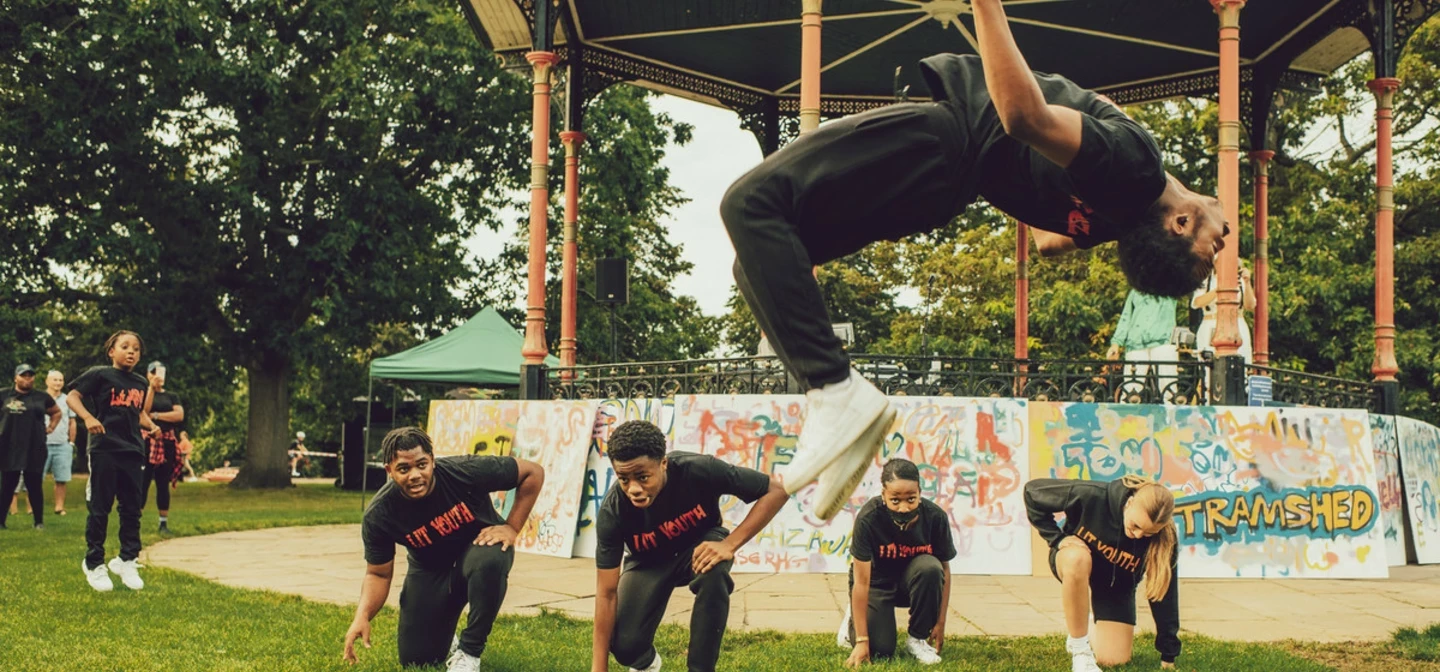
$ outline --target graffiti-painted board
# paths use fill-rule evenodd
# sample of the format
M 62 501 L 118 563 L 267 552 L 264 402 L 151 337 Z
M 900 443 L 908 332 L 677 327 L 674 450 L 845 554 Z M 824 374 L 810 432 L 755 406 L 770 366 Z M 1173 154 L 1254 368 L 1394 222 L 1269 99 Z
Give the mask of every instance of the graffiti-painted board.
M 538 463 L 545 471 L 545 483 L 524 528 L 517 539 L 516 549 L 528 552 L 566 558 L 572 557 L 588 448 L 598 405 L 596 401 L 524 401 L 521 405 L 512 453 L 516 457 Z
M 1381 524 L 1388 566 L 1406 565 L 1403 515 L 1404 497 L 1401 485 L 1400 452 L 1398 433 L 1395 416 L 1371 414 L 1369 418 L 1376 465 Z
M 1413 543 L 1418 563 L 1423 564 L 1440 563 L 1440 505 L 1436 502 L 1440 493 L 1440 428 L 1410 418 L 1396 417 L 1399 440 L 1405 500 L 1409 511 Z
M 1191 407 L 1032 402 L 1030 442 L 1034 478 L 1079 478 L 1109 481 L 1127 474 L 1143 474 L 1164 482 L 1177 495 L 1176 521 L 1181 541 L 1181 575 L 1188 577 L 1296 577 L 1351 578 L 1389 576 L 1379 515 L 1375 461 L 1368 418 L 1364 411 L 1296 408 Z
M 948 511 L 958 555 L 950 567 L 955 574 L 1029 574 L 1030 539 L 1021 493 L 1028 462 L 1026 447 L 1026 402 L 1022 400 L 939 397 L 892 397 L 897 414 L 882 451 L 844 509 L 828 523 L 813 516 L 814 484 L 797 492 L 771 522 L 736 557 L 735 572 L 847 572 L 849 545 L 855 517 L 868 499 L 879 494 L 881 465 L 892 456 L 915 461 L 920 468 L 922 494 Z M 803 396 L 738 395 L 696 395 L 677 398 L 674 411 L 673 448 L 712 455 L 733 464 L 781 476 L 793 457 L 796 440 L 803 421 Z M 732 530 L 749 510 L 749 505 L 731 498 L 722 503 L 722 513 Z
M 436 400 L 431 403 L 425 430 L 431 438 L 436 456 L 471 455 L 510 456 L 518 421 L 521 402 L 510 400 Z M 508 516 L 513 504 L 513 490 L 493 493 L 492 502 L 501 516 Z
M 614 471 L 608 458 L 608 439 L 613 428 L 629 420 L 645 420 L 657 425 L 674 444 L 671 432 L 674 415 L 674 398 L 659 399 L 608 399 L 600 402 L 588 451 L 574 549 L 575 557 L 594 558 L 597 543 L 594 523 L 600 505 L 614 481 Z

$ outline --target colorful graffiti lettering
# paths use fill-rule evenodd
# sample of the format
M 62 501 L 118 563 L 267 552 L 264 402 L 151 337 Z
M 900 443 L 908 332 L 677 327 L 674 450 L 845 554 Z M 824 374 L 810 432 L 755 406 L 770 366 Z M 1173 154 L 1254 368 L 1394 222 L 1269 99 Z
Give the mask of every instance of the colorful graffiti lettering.
M 1418 560 L 1422 565 L 1440 562 L 1440 509 L 1435 495 L 1440 486 L 1440 428 L 1410 418 L 1398 417 L 1396 419 L 1405 500 L 1410 517 L 1412 540 Z
M 1377 501 L 1374 493 L 1362 486 L 1341 486 L 1330 489 L 1312 486 L 1304 489 L 1288 489 L 1277 492 L 1262 490 L 1187 496 L 1176 501 L 1175 512 L 1180 539 L 1192 543 L 1203 543 L 1212 550 L 1233 541 L 1250 542 L 1270 535 L 1315 537 L 1360 536 L 1369 531 L 1376 521 Z
M 1402 536 L 1405 532 L 1403 516 L 1405 503 L 1401 477 L 1399 436 L 1394 416 L 1372 414 L 1369 419 L 1376 466 L 1381 525 L 1384 537 L 1384 548 L 1390 566 L 1405 565 L 1405 541 Z
M 579 512 L 578 502 L 583 488 L 587 452 L 591 439 L 599 404 L 595 401 L 528 401 L 521 404 L 513 449 L 514 456 L 538 463 L 545 470 L 546 480 L 526 525 L 517 539 L 516 548 L 535 553 L 567 558 L 572 557 Z

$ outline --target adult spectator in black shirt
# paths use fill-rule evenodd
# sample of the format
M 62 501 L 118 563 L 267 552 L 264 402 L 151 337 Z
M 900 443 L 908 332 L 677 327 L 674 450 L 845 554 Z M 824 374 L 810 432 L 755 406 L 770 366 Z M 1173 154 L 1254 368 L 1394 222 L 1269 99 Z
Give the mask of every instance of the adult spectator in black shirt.
M 0 392 L 0 503 L 7 505 L 12 503 L 19 483 L 24 480 L 35 529 L 44 530 L 43 470 L 46 457 L 45 436 L 58 427 L 62 414 L 51 395 L 34 388 L 35 371 L 29 364 L 20 364 L 15 368 L 14 387 Z M 0 529 L 5 529 L 9 509 L 0 505 Z
M 890 658 L 897 646 L 895 608 L 909 607 L 906 650 L 924 665 L 941 663 L 951 581 L 948 562 L 956 556 L 948 514 L 936 504 L 921 497 L 918 466 L 906 459 L 892 459 L 885 464 L 881 474 L 882 492 L 863 506 L 855 521 L 851 540 L 850 601 L 838 635 L 839 644 L 852 651 L 846 666 L 857 667 L 868 660 Z
M 1117 241 L 1121 268 L 1134 289 L 1156 296 L 1186 296 L 1206 279 L 1228 225 L 1216 198 L 1190 191 L 1165 172 L 1159 147 L 1149 133 L 1106 99 L 1063 78 L 1032 72 L 1014 43 L 1000 0 L 974 0 L 970 5 L 976 25 L 979 58 L 944 54 L 922 60 L 921 70 L 935 102 L 893 105 L 830 122 L 774 153 L 730 187 L 721 204 L 721 215 L 736 250 L 736 282 L 775 352 L 809 392 L 795 460 L 784 473 L 786 490 L 793 493 L 819 477 L 815 497 L 818 515 L 827 519 L 838 512 L 879 450 L 887 420 L 887 399 L 853 369 L 829 320 L 812 267 L 856 252 L 873 242 L 933 230 L 948 223 L 979 197 L 1034 228 L 1040 254 L 1051 255 Z
M 662 660 L 652 643 L 674 588 L 687 585 L 696 598 L 691 612 L 687 668 L 693 672 L 714 672 L 727 622 L 733 582 L 729 574 L 735 552 L 770 521 L 788 499 L 779 479 L 757 471 L 736 467 L 710 456 L 678 451 L 666 454 L 666 438 L 659 428 L 645 421 L 629 421 L 613 429 L 607 451 L 617 478 L 597 511 L 597 589 L 592 650 L 592 672 L 607 672 L 609 655 L 633 670 L 659 672 Z M 724 528 L 718 501 L 727 494 L 754 505 L 733 532 Z
M 167 368 L 158 360 L 147 365 L 147 377 L 154 391 L 150 416 L 158 428 L 148 436 L 148 460 L 145 469 L 142 503 L 148 499 L 148 490 L 153 480 L 156 487 L 156 501 L 159 519 L 158 533 L 169 534 L 168 521 L 171 499 L 171 490 L 179 480 L 183 469 L 179 446 L 181 436 L 184 431 L 185 410 L 178 396 L 165 390 Z
M 478 672 L 485 645 L 507 590 L 516 537 L 525 524 L 545 479 L 541 465 L 512 457 L 458 456 L 435 459 L 431 438 L 417 427 L 403 427 L 390 431 L 382 441 L 382 456 L 389 479 L 367 508 L 362 521 L 362 537 L 367 568 L 355 617 L 345 637 L 344 660 L 356 663 L 354 645 L 357 637 L 370 647 L 371 620 L 387 600 L 392 581 L 396 543 L 408 548 L 408 571 L 401 594 L 397 638 L 401 665 L 436 665 L 449 654 L 449 672 Z M 509 519 L 502 519 L 492 505 L 491 492 L 517 490 Z M 469 605 L 468 619 L 458 638 L 454 635 L 460 612 Z

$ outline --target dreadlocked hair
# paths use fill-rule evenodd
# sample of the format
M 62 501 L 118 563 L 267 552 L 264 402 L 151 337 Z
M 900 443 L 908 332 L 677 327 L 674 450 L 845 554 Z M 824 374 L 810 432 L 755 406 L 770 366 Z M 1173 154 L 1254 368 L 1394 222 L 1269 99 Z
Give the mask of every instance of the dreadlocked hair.
M 1172 577 L 1174 556 L 1177 551 L 1177 532 L 1173 517 L 1175 503 L 1173 494 L 1167 487 L 1148 478 L 1137 475 L 1125 475 L 1121 482 L 1132 491 L 1131 499 L 1155 522 L 1163 522 L 1163 528 L 1150 538 L 1145 560 L 1145 591 L 1148 599 L 1153 602 L 1161 601 L 1168 592 Z
M 433 445 L 429 436 L 419 427 L 409 426 L 393 429 L 383 437 L 381 447 L 383 464 L 390 465 L 397 457 L 398 453 L 420 447 L 425 454 L 433 456 Z
M 144 350 L 143 339 L 135 332 L 127 330 L 119 330 L 110 335 L 105 342 L 103 347 L 104 351 L 107 355 L 114 349 L 120 338 L 127 335 L 135 338 L 143 354 Z

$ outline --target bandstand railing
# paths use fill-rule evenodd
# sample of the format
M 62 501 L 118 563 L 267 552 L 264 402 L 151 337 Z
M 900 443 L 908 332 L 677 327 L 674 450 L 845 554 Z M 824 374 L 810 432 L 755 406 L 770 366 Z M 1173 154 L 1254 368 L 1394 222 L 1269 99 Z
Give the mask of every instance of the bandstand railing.
M 1245 366 L 1247 376 L 1265 376 L 1271 379 L 1273 401 L 1301 406 L 1312 406 L 1332 408 L 1352 408 L 1378 411 L 1376 394 L 1371 384 L 1338 377 L 1251 364 Z
M 919 396 L 1020 397 L 1038 401 L 1203 404 L 1209 397 L 1209 362 L 1196 360 L 1163 362 L 1084 360 L 1029 360 L 851 354 L 853 367 L 887 394 Z M 804 391 L 774 356 L 604 364 L 548 369 L 548 391 L 553 398 L 646 398 L 690 394 L 784 394 Z

